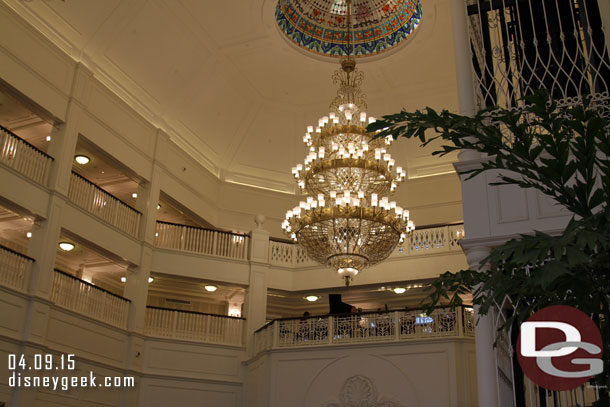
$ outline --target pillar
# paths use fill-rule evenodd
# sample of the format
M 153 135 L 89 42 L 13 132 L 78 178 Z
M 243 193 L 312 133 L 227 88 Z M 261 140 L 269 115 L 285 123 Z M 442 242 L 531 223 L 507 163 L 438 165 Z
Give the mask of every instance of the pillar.
M 249 284 L 245 300 L 245 304 L 244 315 L 246 319 L 246 345 L 248 350 L 248 354 L 252 356 L 253 348 L 253 337 L 256 330 L 265 324 L 266 320 L 267 298 L 267 283 L 268 263 L 269 241 L 269 232 L 264 230 L 262 226 L 265 220 L 264 215 L 257 215 L 255 219 L 257 226 L 250 234 L 250 265 Z
M 74 154 L 78 137 L 78 123 L 82 112 L 81 107 L 71 101 L 69 105 L 65 123 L 54 126 L 49 144 L 49 154 L 54 158 L 49 175 L 48 186 L 51 191 L 45 220 L 36 221 L 33 228 L 27 255 L 36 260 L 33 266 L 28 288 L 28 293 L 45 298 L 49 297 L 58 243 L 61 231 L 62 213 L 66 203 Z
M 148 280 L 151 272 L 157 213 L 157 206 L 160 194 L 160 182 L 162 170 L 154 159 L 149 182 L 142 182 L 139 186 L 136 201 L 136 209 L 141 212 L 139 235 L 141 242 L 141 252 L 139 265 L 128 268 L 124 292 L 124 297 L 131 300 L 128 330 L 142 333 L 144 327 L 149 284 Z M 165 150 L 169 137 L 159 129 L 156 134 L 155 159 L 159 150 Z
M 492 314 L 484 315 L 479 315 L 479 307 L 475 305 L 475 319 L 477 322 L 475 328 L 475 343 L 477 366 L 477 375 L 478 405 L 488 407 L 495 407 L 499 406 L 498 397 L 497 369 L 496 362 L 496 357 L 494 349 L 495 333 L 494 319 Z M 487 266 L 480 266 L 481 261 L 487 257 L 490 253 L 490 248 L 482 246 L 470 248 L 466 250 L 466 254 L 470 269 L 474 270 L 485 271 Z
M 610 3 L 606 0 L 598 0 L 598 4 L 601 18 L 602 22 L 602 28 L 604 32 L 606 48 L 607 48 L 606 55 L 610 52 Z
M 474 77 L 468 23 L 468 19 L 465 0 L 451 0 L 451 5 L 453 36 L 456 76 L 458 95 L 459 113 L 468 116 L 473 116 L 477 110 L 474 89 Z M 480 158 L 482 154 L 473 150 L 463 150 L 458 153 L 458 157 L 460 161 L 467 161 Z

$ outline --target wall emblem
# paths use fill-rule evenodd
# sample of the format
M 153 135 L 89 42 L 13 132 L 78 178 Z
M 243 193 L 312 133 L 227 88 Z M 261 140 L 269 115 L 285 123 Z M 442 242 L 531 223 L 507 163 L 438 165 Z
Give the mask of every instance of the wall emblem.
M 360 375 L 355 375 L 347 379 L 343 385 L 339 397 L 340 403 L 331 402 L 324 405 L 321 407 L 403 407 L 401 403 L 384 398 L 378 399 L 377 390 L 373 382 L 367 377 Z

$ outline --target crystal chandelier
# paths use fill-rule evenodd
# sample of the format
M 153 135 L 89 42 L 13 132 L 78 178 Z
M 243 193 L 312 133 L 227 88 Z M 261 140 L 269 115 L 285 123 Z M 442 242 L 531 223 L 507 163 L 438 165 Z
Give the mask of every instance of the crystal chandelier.
M 414 224 L 409 218 L 409 212 L 387 198 L 406 176 L 406 171 L 396 164 L 386 149 L 394 141 L 392 137 L 374 139 L 374 134 L 366 132 L 366 125 L 375 121 L 373 117 L 367 117 L 365 98 L 360 88 L 364 75 L 357 70 L 355 61 L 349 57 L 341 62 L 341 69 L 334 73 L 332 82 L 340 84 L 337 95 L 330 104 L 330 113 L 319 120 L 317 127 L 309 126 L 303 140 L 309 151 L 304 162 L 291 169 L 301 191 L 307 195 L 306 199 L 287 213 L 281 228 L 296 242 L 303 247 L 309 257 L 322 264 L 334 268 L 347 284 L 362 270 L 386 259 L 414 228 Z M 348 34 L 348 47 L 351 35 L 349 31 L 351 10 L 351 0 L 347 0 Z

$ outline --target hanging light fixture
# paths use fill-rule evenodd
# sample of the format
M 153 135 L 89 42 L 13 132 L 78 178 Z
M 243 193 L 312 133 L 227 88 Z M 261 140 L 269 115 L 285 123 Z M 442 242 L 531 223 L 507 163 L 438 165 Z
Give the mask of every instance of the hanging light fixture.
M 321 118 L 316 127 L 308 126 L 303 140 L 309 151 L 304 162 L 291 169 L 301 191 L 307 195 L 306 199 L 287 213 L 281 228 L 296 242 L 303 247 L 310 258 L 335 269 L 348 285 L 359 272 L 387 258 L 398 244 L 403 242 L 409 232 L 414 229 L 414 224 L 409 219 L 409 211 L 399 206 L 388 197 L 406 176 L 406 171 L 397 165 L 387 150 L 393 140 L 391 136 L 383 139 L 373 139 L 374 134 L 365 132 L 367 124 L 376 121 L 372 116 L 367 119 L 365 97 L 360 88 L 364 75 L 357 70 L 355 61 L 351 56 L 351 0 L 347 0 L 347 33 L 348 57 L 341 62 L 341 69 L 334 73 L 333 82 L 339 84 L 337 95 L 331 103 L 329 115 Z

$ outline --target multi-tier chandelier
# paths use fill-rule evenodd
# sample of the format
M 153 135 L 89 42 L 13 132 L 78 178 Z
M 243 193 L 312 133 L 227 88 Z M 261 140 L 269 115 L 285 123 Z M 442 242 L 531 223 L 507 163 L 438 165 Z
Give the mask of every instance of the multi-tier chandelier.
M 333 82 L 339 84 L 337 95 L 330 104 L 330 114 L 320 119 L 317 126 L 308 126 L 303 141 L 310 150 L 304 162 L 291 169 L 300 190 L 307 195 L 306 200 L 287 212 L 282 228 L 296 242 L 303 247 L 309 257 L 320 263 L 334 268 L 347 284 L 362 270 L 386 259 L 414 228 L 414 224 L 409 218 L 409 211 L 399 206 L 388 197 L 406 176 L 406 171 L 398 165 L 387 151 L 393 140 L 391 136 L 384 138 L 374 138 L 375 134 L 366 132 L 366 125 L 375 121 L 373 117 L 367 117 L 365 97 L 360 88 L 364 75 L 357 70 L 355 60 L 349 56 L 341 62 L 341 69 L 334 73 Z M 347 0 L 348 46 L 350 38 L 351 1 Z

